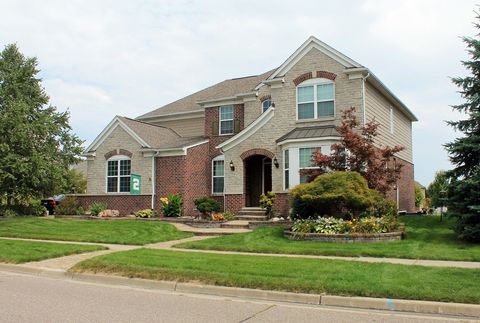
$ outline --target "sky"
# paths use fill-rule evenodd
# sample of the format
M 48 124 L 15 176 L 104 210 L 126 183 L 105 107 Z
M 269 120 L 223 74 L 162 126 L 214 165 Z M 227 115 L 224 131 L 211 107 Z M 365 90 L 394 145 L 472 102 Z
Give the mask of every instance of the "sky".
M 413 127 L 415 178 L 424 185 L 432 182 L 436 170 L 452 168 L 442 145 L 461 135 L 445 124 L 445 120 L 456 120 L 463 117 L 449 106 L 463 102 L 450 78 L 468 74 L 459 61 L 469 59 L 460 36 L 476 36 L 474 25 L 476 1 L 402 0 L 277 1 L 148 1 L 119 0 L 111 1 L 43 1 L 0 0 L 0 48 L 15 42 L 25 56 L 38 58 L 41 79 L 52 103 L 61 111 L 70 110 L 72 130 L 89 145 L 115 115 L 135 117 L 226 79 L 258 74 L 280 66 L 311 34 L 370 69 L 412 110 L 419 120 Z

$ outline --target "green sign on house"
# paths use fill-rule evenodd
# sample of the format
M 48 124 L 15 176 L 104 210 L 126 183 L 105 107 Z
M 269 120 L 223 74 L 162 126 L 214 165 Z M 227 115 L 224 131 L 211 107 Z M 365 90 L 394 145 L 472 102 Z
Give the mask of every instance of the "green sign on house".
M 131 180 L 130 193 L 136 195 L 142 194 L 141 193 L 141 175 L 131 174 Z

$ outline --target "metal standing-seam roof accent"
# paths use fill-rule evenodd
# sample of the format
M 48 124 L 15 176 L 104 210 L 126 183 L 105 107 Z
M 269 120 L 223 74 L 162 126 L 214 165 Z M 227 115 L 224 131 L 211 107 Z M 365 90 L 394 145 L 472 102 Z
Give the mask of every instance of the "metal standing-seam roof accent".
M 282 136 L 276 140 L 277 143 L 288 140 L 299 139 L 315 138 L 330 137 L 339 137 L 340 135 L 336 129 L 336 127 L 328 125 L 329 126 L 321 126 L 301 127 L 295 128 L 289 132 Z

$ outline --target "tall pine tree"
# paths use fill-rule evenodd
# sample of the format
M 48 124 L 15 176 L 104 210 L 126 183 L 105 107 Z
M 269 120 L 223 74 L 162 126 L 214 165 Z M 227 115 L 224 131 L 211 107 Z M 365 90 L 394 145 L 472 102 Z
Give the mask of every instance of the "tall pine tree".
M 71 132 L 68 112 L 58 112 L 55 107 L 49 105 L 49 99 L 41 84 L 41 80 L 37 77 L 38 71 L 36 58 L 27 58 L 20 53 L 16 45 L 8 45 L 0 53 L 0 203 L 9 206 L 23 202 L 31 198 L 53 193 L 57 187 L 63 186 L 69 166 L 77 161 L 77 157 L 81 152 L 81 140 Z
M 447 123 L 455 129 L 465 135 L 445 145 L 451 161 L 454 165 L 454 169 L 449 171 L 448 175 L 452 180 L 448 190 L 448 203 L 449 213 L 457 219 L 456 230 L 460 239 L 475 242 L 480 242 L 480 33 L 474 38 L 466 37 L 462 38 L 466 44 L 470 60 L 461 62 L 471 74 L 462 78 L 452 78 L 453 83 L 459 87 L 464 103 L 453 106 L 453 109 L 466 114 L 468 118 L 458 121 L 451 121 Z M 477 13 L 475 28 L 480 29 L 480 17 Z

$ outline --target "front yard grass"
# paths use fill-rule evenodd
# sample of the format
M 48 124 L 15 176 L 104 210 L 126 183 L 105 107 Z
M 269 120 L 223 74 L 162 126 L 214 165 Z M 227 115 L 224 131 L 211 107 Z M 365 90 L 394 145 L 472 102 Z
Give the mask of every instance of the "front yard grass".
M 454 233 L 451 228 L 452 222 L 448 220 L 441 222 L 438 216 L 407 216 L 399 218 L 406 226 L 406 240 L 372 243 L 343 243 L 300 241 L 293 241 L 283 238 L 283 228 L 260 228 L 252 232 L 221 237 L 217 238 L 179 244 L 174 247 L 195 249 L 271 253 L 343 256 L 363 256 L 420 259 L 470 261 L 480 261 L 480 245 L 470 244 L 457 241 Z
M 55 243 L 14 240 L 10 240 L 0 239 L 0 262 L 13 263 L 21 263 L 33 261 L 37 261 L 45 259 L 58 257 L 81 253 L 108 249 L 102 246 Z
M 168 223 L 157 221 L 115 220 L 85 220 L 30 218 L 17 218 L 2 220 L 0 222 L 0 236 L 7 237 L 27 238 L 51 240 L 74 241 L 136 245 L 180 239 L 192 236 L 191 234 L 179 231 L 172 225 Z
M 468 303 L 480 303 L 480 270 L 413 266 L 359 262 L 351 261 L 241 255 L 230 255 L 147 249 L 138 249 L 129 251 L 113 253 L 86 260 L 70 269 L 77 272 L 96 272 L 148 279 L 186 281 L 199 282 L 216 285 L 310 293 L 324 293 L 340 295 L 410 299 Z

